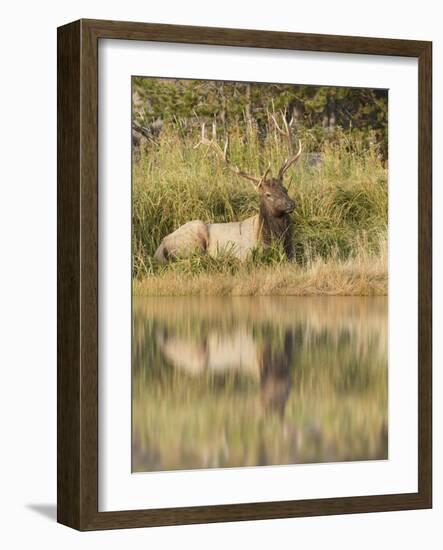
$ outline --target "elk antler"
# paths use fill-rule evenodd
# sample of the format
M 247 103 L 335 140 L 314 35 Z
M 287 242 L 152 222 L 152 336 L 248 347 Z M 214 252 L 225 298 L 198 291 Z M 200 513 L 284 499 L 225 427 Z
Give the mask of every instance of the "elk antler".
M 298 151 L 294 154 L 293 146 L 290 134 L 290 126 L 292 125 L 293 119 L 290 120 L 289 126 L 283 113 L 281 114 L 282 118 L 283 124 L 285 128 L 284 130 L 280 127 L 275 118 L 271 113 L 271 116 L 276 128 L 281 134 L 287 138 L 289 150 L 291 154 L 288 158 L 286 158 L 280 169 L 278 173 L 278 178 L 281 179 L 289 168 L 300 156 L 302 151 L 302 147 L 301 140 L 298 140 Z
M 205 131 L 205 123 L 202 123 L 201 139 L 194 147 L 195 150 L 201 145 L 206 145 L 213 148 L 218 155 L 236 175 L 241 176 L 253 182 L 257 188 L 260 186 L 269 171 L 269 167 L 264 174 L 260 179 L 243 171 L 231 162 L 228 156 L 229 137 L 226 138 L 224 148 L 222 149 L 215 139 L 216 132 L 215 125 L 213 125 L 213 138 L 210 140 L 206 138 Z

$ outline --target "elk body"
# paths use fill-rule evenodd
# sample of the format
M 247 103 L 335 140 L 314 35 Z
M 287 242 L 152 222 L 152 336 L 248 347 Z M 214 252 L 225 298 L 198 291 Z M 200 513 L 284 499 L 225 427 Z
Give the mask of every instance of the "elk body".
M 275 243 L 282 244 L 288 259 L 292 259 L 293 255 L 291 223 L 290 214 L 294 211 L 296 204 L 289 196 L 283 181 L 286 173 L 289 168 L 299 157 L 301 153 L 301 142 L 297 152 L 292 151 L 288 124 L 284 121 L 286 130 L 281 129 L 274 120 L 279 131 L 288 137 L 291 153 L 281 166 L 276 177 L 271 177 L 270 166 L 260 178 L 246 173 L 232 163 L 228 156 L 228 148 L 229 142 L 227 138 L 223 150 L 217 143 L 215 139 L 215 130 L 213 130 L 213 140 L 208 140 L 205 136 L 205 128 L 203 124 L 201 140 L 195 147 L 206 145 L 214 149 L 218 155 L 235 174 L 249 180 L 258 192 L 260 199 L 259 213 L 240 222 L 218 223 L 205 223 L 200 220 L 194 220 L 186 223 L 163 239 L 154 256 L 156 260 L 162 263 L 166 263 L 172 258 L 185 258 L 197 252 L 204 253 L 214 256 L 221 254 L 230 254 L 242 260 L 246 259 L 258 245 L 265 247 Z

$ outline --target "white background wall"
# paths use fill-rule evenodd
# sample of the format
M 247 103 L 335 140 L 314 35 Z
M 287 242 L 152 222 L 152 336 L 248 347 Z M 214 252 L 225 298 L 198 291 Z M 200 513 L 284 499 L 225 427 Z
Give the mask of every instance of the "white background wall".
M 193 526 L 93 533 L 78 533 L 55 523 L 56 479 L 56 92 L 56 27 L 81 17 L 306 32 L 434 40 L 434 218 L 435 282 L 442 278 L 442 223 L 439 217 L 443 205 L 441 152 L 443 148 L 441 99 L 443 95 L 443 60 L 442 15 L 437 1 L 401 2 L 343 0 L 307 2 L 276 0 L 269 2 L 226 0 L 222 2 L 165 0 L 161 2 L 79 0 L 69 3 L 16 1 L 2 7 L 0 111 L 0 249 L 1 253 L 0 314 L 0 360 L 2 378 L 0 386 L 1 429 L 0 480 L 0 540 L 8 548 L 44 547 L 51 548 L 93 548 L 104 543 L 107 548 L 136 547 L 163 548 L 178 546 L 182 548 L 262 548 L 292 546 L 319 548 L 366 549 L 395 547 L 408 548 L 440 548 L 442 543 L 443 499 L 441 467 L 443 457 L 441 345 L 442 315 L 441 285 L 435 284 L 434 347 L 434 510 Z

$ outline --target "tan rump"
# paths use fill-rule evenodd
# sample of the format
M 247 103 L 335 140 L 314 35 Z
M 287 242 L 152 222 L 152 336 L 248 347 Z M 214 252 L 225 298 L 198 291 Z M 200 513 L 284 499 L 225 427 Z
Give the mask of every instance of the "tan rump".
M 154 256 L 157 261 L 164 263 L 171 257 L 184 258 L 189 256 L 196 252 L 202 252 L 206 251 L 209 239 L 207 225 L 200 220 L 195 220 L 186 223 L 170 234 L 163 239 Z

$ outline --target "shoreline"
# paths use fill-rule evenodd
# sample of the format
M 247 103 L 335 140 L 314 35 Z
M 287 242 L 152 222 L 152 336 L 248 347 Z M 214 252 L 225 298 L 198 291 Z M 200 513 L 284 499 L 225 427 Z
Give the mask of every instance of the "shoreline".
M 212 272 L 191 274 L 172 270 L 138 279 L 133 279 L 132 292 L 134 296 L 388 296 L 388 273 L 383 261 L 373 258 L 370 264 L 356 260 L 348 260 L 344 262 L 326 262 L 319 260 L 306 267 L 292 265 L 259 267 L 249 271 L 241 269 L 234 273 L 224 272 L 216 273 Z

